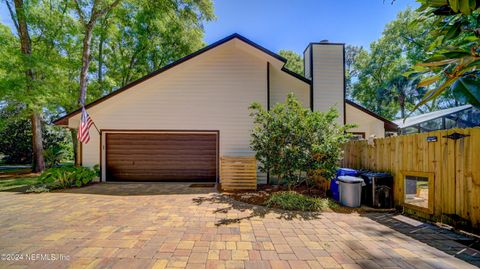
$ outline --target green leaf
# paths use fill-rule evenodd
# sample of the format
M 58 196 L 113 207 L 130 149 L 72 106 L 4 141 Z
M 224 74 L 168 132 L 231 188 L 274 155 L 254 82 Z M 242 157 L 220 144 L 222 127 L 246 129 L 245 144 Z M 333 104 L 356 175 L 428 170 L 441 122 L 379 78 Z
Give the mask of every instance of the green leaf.
M 459 8 L 462 14 L 469 15 L 471 14 L 472 10 L 470 7 L 470 0 L 459 0 Z
M 460 4 L 459 2 L 463 0 L 450 0 L 448 1 L 450 6 L 454 12 L 458 12 L 460 9 Z
M 428 50 L 431 51 L 435 49 L 440 46 L 443 42 L 444 38 L 444 35 L 441 35 L 437 37 L 430 45 L 429 47 L 428 45 Z
M 444 56 L 449 59 L 460 58 L 468 56 L 471 56 L 471 53 L 467 51 L 451 51 L 443 53 Z
M 451 87 L 454 95 L 456 99 L 462 102 L 471 104 L 477 107 L 480 107 L 480 80 L 470 77 L 462 77 L 455 82 Z
M 458 22 L 453 25 L 449 27 L 447 33 L 445 34 L 445 38 L 446 40 L 450 40 L 456 38 L 461 32 L 461 23 L 458 23 Z
M 425 72 L 429 71 L 429 68 L 428 68 L 424 66 L 416 65 L 412 67 L 412 70 L 416 72 Z
M 475 0 L 469 0 L 469 5 L 471 10 L 475 10 L 477 7 L 477 1 Z
M 456 59 L 447 59 L 445 60 L 438 61 L 436 62 L 431 62 L 421 63 L 417 64 L 420 66 L 433 67 L 443 66 L 448 64 L 453 63 L 457 61 Z
M 422 100 L 416 105 L 412 111 L 414 111 L 419 108 L 419 107 L 436 98 L 441 94 L 454 82 L 456 78 L 448 78 L 443 84 L 437 88 L 429 91 L 425 94 Z
M 418 74 L 418 71 L 412 70 L 408 71 L 407 71 L 403 73 L 402 72 L 402 76 L 409 78 L 410 77 Z
M 448 59 L 444 56 L 446 55 L 441 54 L 437 54 L 431 57 L 424 61 L 427 62 L 434 62 L 443 60 Z
M 436 75 L 431 77 L 426 78 L 419 82 L 417 86 L 420 87 L 425 87 L 430 85 L 438 81 L 441 77 L 440 75 Z
M 428 5 L 434 7 L 439 7 L 444 6 L 448 4 L 448 1 L 446 0 L 430 0 L 429 2 L 428 0 Z
M 468 36 L 464 38 L 464 41 L 467 42 L 477 42 L 479 39 L 479 37 L 475 36 Z

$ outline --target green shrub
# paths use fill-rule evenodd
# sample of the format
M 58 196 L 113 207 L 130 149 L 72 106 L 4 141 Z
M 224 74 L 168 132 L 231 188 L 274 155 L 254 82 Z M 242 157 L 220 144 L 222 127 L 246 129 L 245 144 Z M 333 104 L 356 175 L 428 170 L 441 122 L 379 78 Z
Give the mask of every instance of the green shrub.
M 287 96 L 285 103 L 276 104 L 272 109 L 268 110 L 258 103 L 254 103 L 250 106 L 251 114 L 254 120 L 254 126 L 251 133 L 251 147 L 256 153 L 256 157 L 260 164 L 259 169 L 263 172 L 279 177 L 279 181 L 286 182 L 290 188 L 304 182 L 311 183 L 312 176 L 318 175 L 330 180 L 334 175 L 342 156 L 342 144 L 349 140 L 350 135 L 346 132 L 354 125 L 343 125 L 338 122 L 338 112 L 333 108 L 324 113 L 311 111 L 303 106 L 292 93 Z
M 32 130 L 30 118 L 26 117 L 27 113 L 23 107 L 5 102 L 7 106 L 0 105 L 0 156 L 3 155 L 2 162 L 9 164 L 32 164 Z M 70 133 L 64 128 L 47 124 L 42 124 L 42 131 L 44 148 L 48 151 L 52 147 L 59 147 L 63 149 L 63 156 L 62 160 L 69 160 L 73 159 L 73 150 Z M 48 119 L 42 119 L 42 121 L 48 121 Z
M 58 165 L 64 160 L 66 155 L 66 152 L 61 146 L 55 145 L 44 150 L 44 157 L 46 165 L 48 168 L 53 167 Z
M 46 186 L 42 184 L 42 185 L 35 186 L 37 185 L 31 186 L 28 190 L 27 188 L 26 193 L 36 193 L 49 192 L 49 190 Z
M 291 191 L 284 192 L 279 192 L 272 194 L 269 198 L 266 203 L 267 207 L 272 207 L 279 208 L 287 210 L 314 211 L 320 210 L 324 208 L 324 204 L 323 199 L 316 198 L 310 197 Z
M 102 176 L 101 175 L 100 171 L 101 172 L 99 164 L 97 164 L 93 166 L 92 169 L 94 170 L 98 177 Z
M 51 168 L 46 170 L 40 175 L 38 179 L 40 183 L 45 185 L 48 189 L 56 189 L 67 188 L 75 186 L 80 187 L 87 184 L 91 183 L 96 176 L 97 178 L 97 173 L 93 170 L 89 168 L 81 167 L 68 166 L 59 167 Z

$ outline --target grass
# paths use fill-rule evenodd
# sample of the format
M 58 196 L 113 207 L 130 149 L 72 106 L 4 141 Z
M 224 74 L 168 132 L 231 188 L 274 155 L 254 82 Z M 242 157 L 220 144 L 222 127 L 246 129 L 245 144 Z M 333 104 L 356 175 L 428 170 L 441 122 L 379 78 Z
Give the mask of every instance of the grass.
M 290 191 L 283 192 L 278 192 L 271 195 L 268 199 L 266 203 L 267 207 L 272 207 L 287 210 L 312 211 L 319 211 L 329 209 L 333 209 L 339 206 L 336 203 L 329 199 L 325 198 L 316 198 L 303 195 L 296 192 Z
M 14 177 L 10 178 L 4 178 L 0 179 L 0 191 L 4 191 L 17 188 L 26 187 L 33 185 L 38 182 L 37 181 L 37 177 Z
M 31 172 L 31 169 L 29 168 L 15 168 L 11 167 L 13 168 L 4 169 L 0 170 L 0 173 L 6 173 L 10 174 L 21 173 L 27 173 Z

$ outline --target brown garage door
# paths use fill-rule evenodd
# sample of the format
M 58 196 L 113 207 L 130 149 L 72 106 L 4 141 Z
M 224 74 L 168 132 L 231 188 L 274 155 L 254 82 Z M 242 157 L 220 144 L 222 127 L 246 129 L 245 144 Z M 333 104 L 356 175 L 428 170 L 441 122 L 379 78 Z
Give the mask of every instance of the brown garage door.
M 106 133 L 106 173 L 108 181 L 192 181 L 215 182 L 216 178 L 217 164 L 217 133 Z

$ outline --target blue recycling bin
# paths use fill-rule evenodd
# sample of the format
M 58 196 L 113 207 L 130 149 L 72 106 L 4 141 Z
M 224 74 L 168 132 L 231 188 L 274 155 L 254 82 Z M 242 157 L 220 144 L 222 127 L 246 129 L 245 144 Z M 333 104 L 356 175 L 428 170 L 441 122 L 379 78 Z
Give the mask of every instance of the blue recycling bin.
M 341 200 L 340 199 L 339 195 L 339 191 L 338 187 L 337 180 L 339 176 L 358 176 L 359 172 L 356 170 L 348 168 L 339 168 L 337 171 L 336 176 L 335 178 L 331 180 L 330 189 L 330 190 L 332 194 L 332 198 L 337 201 Z

